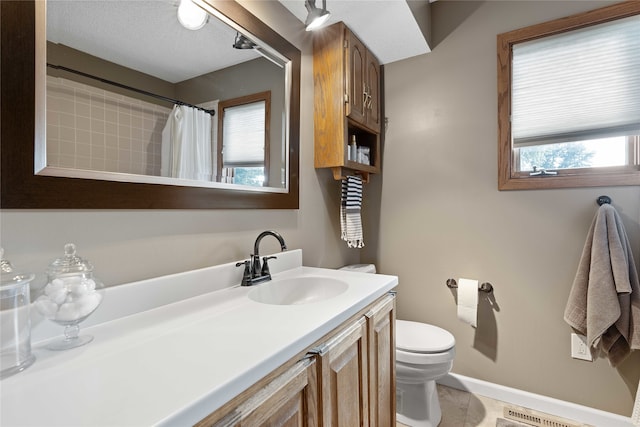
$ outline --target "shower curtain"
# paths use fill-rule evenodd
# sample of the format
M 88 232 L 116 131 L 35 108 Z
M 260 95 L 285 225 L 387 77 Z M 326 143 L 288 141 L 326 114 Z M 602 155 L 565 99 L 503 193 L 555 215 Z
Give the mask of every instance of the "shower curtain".
M 176 105 L 170 114 L 162 133 L 161 172 L 161 176 L 198 180 L 211 181 L 213 174 L 212 139 L 212 126 L 213 116 L 198 109 L 182 105 Z

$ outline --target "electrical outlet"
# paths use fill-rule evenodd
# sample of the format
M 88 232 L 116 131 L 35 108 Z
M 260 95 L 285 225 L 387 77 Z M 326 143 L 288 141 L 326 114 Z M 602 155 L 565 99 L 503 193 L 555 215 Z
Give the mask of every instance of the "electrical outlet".
M 571 357 L 577 359 L 585 360 L 590 361 L 594 361 L 586 341 L 586 337 L 583 335 L 572 333 L 571 336 Z

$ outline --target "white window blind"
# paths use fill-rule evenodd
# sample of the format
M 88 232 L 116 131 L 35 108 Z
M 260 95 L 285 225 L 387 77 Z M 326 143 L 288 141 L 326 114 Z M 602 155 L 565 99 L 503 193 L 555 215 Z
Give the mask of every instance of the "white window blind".
M 263 166 L 265 159 L 265 100 L 231 107 L 224 108 L 223 129 L 223 167 L 236 167 Z
M 574 141 L 605 137 L 640 134 L 640 15 L 638 15 L 569 32 L 513 45 L 512 78 L 512 134 L 514 147 Z

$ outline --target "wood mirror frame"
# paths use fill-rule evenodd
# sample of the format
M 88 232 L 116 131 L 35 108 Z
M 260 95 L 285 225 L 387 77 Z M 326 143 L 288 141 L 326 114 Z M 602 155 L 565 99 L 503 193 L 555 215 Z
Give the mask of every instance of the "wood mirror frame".
M 299 183 L 300 71 L 301 55 L 299 50 L 236 2 L 225 0 L 206 0 L 230 19 L 274 48 L 292 61 L 288 159 L 289 163 L 289 189 L 287 193 L 270 193 L 251 191 L 109 181 L 34 175 L 35 141 L 46 137 L 42 123 L 45 115 L 45 105 L 36 105 L 36 91 L 37 55 L 45 55 L 36 49 L 36 34 L 46 30 L 36 28 L 36 1 L 0 1 L 0 44 L 1 48 L 0 127 L 0 207 L 4 209 L 31 209 L 35 208 L 54 209 L 297 209 L 299 205 Z

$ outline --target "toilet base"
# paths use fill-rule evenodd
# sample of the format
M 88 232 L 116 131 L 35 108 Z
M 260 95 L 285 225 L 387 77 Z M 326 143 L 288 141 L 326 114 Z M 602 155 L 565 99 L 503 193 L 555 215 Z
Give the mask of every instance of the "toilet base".
M 397 382 L 396 391 L 397 411 L 396 415 L 397 421 L 411 427 L 437 427 L 441 420 L 442 415 L 439 402 L 435 381 L 431 380 L 423 383 L 409 384 Z

